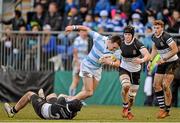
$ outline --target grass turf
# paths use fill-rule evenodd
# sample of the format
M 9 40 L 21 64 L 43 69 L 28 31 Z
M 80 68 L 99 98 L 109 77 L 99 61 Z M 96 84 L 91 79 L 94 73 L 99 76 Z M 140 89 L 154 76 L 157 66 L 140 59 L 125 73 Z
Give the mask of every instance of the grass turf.
M 0 105 L 0 109 L 1 107 L 0 114 L 0 122 L 44 122 L 132 122 L 130 121 L 139 122 L 180 122 L 180 108 L 172 108 L 170 115 L 172 115 L 164 119 L 156 119 L 156 114 L 158 110 L 158 107 L 134 107 L 132 111 L 135 116 L 133 120 L 131 120 L 125 119 L 121 117 L 121 110 L 122 110 L 121 106 L 108 106 L 110 105 L 102 106 L 96 106 L 90 105 L 86 107 L 83 107 L 81 111 L 78 114 L 73 120 L 43 120 L 38 117 L 35 113 L 31 105 L 30 104 L 22 110 L 16 114 L 14 118 L 8 118 L 3 108 L 3 104 L 1 102 Z

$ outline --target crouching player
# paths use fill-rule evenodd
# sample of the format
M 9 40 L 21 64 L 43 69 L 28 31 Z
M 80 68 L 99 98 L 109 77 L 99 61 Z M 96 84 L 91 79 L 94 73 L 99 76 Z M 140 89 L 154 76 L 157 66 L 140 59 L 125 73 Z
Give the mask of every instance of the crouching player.
M 29 91 L 18 101 L 16 105 L 12 107 L 7 103 L 4 104 L 4 108 L 7 113 L 8 117 L 12 118 L 17 113 L 22 109 L 30 102 L 31 102 L 34 109 L 34 110 L 39 117 L 43 119 L 70 119 L 74 118 L 77 114 L 77 112 L 81 110 L 82 105 L 80 101 L 76 99 L 67 102 L 65 98 L 63 97 L 61 97 L 57 98 L 57 95 L 53 93 L 47 96 L 45 100 L 44 98 L 38 96 L 38 95 L 33 92 Z

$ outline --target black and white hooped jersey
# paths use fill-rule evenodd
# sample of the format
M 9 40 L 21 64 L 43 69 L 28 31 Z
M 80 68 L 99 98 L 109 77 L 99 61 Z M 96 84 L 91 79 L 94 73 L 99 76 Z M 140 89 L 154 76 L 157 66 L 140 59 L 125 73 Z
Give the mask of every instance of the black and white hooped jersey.
M 174 42 L 173 37 L 172 39 L 172 35 L 171 37 L 168 33 L 164 32 L 161 32 L 163 33 L 161 35 L 157 37 L 153 34 L 152 36 L 152 40 L 154 43 L 156 47 L 159 54 L 160 54 L 161 58 L 166 58 L 172 49 L 168 46 L 173 42 Z M 174 61 L 178 59 L 177 53 L 176 55 L 175 55 L 166 61 L 169 62 Z
M 120 67 L 121 67 L 129 71 L 130 72 L 137 72 L 141 70 L 141 64 L 139 64 L 133 63 L 133 60 L 136 59 L 136 58 L 141 56 L 141 51 L 140 51 L 143 47 L 144 49 L 144 45 L 136 39 L 132 39 L 135 41 L 132 41 L 132 42 L 128 44 L 125 42 L 122 43 L 120 47 L 121 53 L 121 58 L 122 56 L 121 63 Z
M 71 119 L 77 115 L 77 112 L 74 112 L 70 111 L 67 104 L 65 105 L 60 104 L 56 103 L 50 104 L 51 103 L 47 103 L 43 104 L 43 105 L 41 109 L 41 112 L 42 116 L 46 119 Z

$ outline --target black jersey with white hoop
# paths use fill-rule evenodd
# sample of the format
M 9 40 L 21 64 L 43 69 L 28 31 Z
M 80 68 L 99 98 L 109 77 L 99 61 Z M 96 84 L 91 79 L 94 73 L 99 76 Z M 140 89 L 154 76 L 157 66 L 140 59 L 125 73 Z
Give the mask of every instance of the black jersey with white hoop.
M 163 33 L 159 36 L 155 36 L 155 34 L 152 35 L 152 40 L 154 43 L 156 47 L 159 54 L 160 54 L 161 58 L 166 58 L 172 49 L 171 49 L 169 45 L 173 42 L 174 42 L 174 41 L 171 35 L 166 32 L 161 32 Z M 176 53 L 174 56 L 173 56 L 169 59 L 166 61 L 169 62 L 174 61 L 178 59 L 178 57 Z
M 121 54 L 122 58 L 120 67 L 124 68 L 125 69 L 130 72 L 137 72 L 141 70 L 141 65 L 139 64 L 133 63 L 133 60 L 136 59 L 136 58 L 141 56 L 141 52 L 140 50 L 145 47 L 144 46 L 141 42 L 134 38 L 132 42 L 130 43 L 129 44 L 124 41 L 124 43 L 123 41 L 120 47 L 121 51 Z

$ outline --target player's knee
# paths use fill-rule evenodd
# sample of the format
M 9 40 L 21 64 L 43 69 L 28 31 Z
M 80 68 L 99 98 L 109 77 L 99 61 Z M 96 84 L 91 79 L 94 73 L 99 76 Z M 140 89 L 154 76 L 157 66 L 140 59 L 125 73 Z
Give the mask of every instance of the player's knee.
M 155 91 L 157 90 L 161 90 L 162 88 L 163 87 L 159 84 L 155 83 L 154 82 L 153 87 Z
M 126 94 L 129 90 L 130 88 L 130 87 L 128 84 L 127 86 L 126 86 L 123 88 Z
M 121 83 L 122 85 L 122 91 L 123 89 L 124 93 L 127 93 L 129 91 L 131 83 L 130 85 L 130 81 L 129 78 L 123 78 Z
M 164 83 L 163 84 L 163 89 L 165 92 L 169 90 L 170 90 L 170 86 L 168 84 Z
M 139 87 L 139 85 L 132 85 L 130 88 L 129 94 L 129 98 L 134 100 L 137 94 Z
M 30 91 L 29 90 L 26 94 L 26 95 L 28 98 L 28 99 L 32 98 L 30 97 L 35 94 L 34 92 Z
M 94 92 L 93 90 L 85 90 L 86 96 L 89 97 L 93 96 Z
M 128 92 L 130 88 L 130 84 L 128 83 L 125 84 L 125 82 L 122 86 L 123 92 L 126 93 Z

